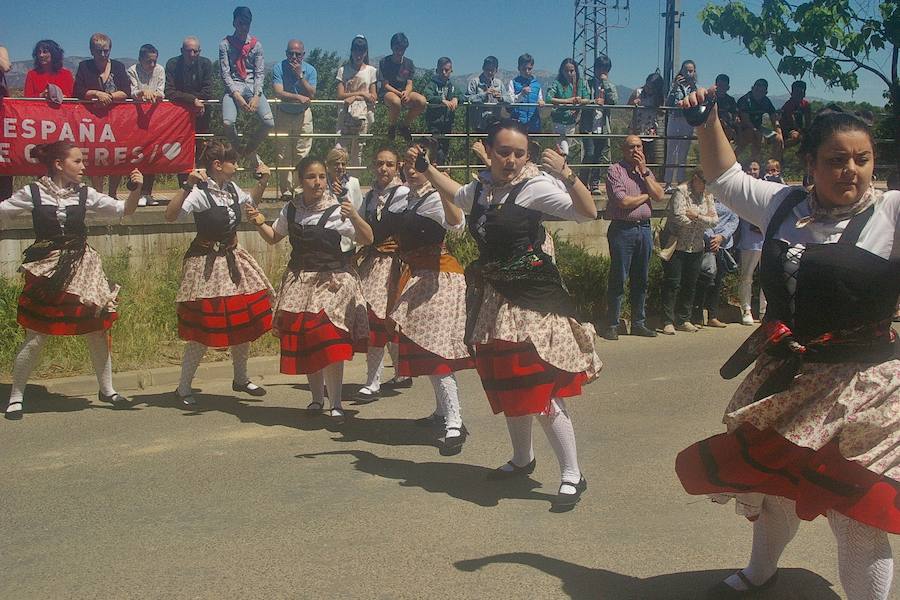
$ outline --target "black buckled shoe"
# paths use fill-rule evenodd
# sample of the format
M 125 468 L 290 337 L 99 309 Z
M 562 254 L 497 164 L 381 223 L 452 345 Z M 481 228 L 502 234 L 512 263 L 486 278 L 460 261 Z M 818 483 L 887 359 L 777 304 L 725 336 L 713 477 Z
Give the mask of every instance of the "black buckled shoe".
M 431 415 L 414 420 L 414 425 L 421 427 L 445 427 L 446 423 L 446 417 L 432 413 Z
M 708 590 L 705 596 L 706 600 L 728 600 L 754 597 L 757 593 L 770 588 L 777 582 L 778 571 L 764 583 L 757 585 L 753 584 L 746 576 L 741 569 L 735 573 L 748 589 L 742 590 L 738 590 L 730 586 L 723 580 Z
M 22 420 L 23 416 L 23 407 L 21 402 L 15 402 L 7 404 L 4 410 L 4 416 L 7 420 L 11 420 L 15 421 Z M 11 410 L 10 411 L 10 407 L 18 407 Z
M 249 379 L 245 383 L 239 384 L 233 381 L 232 388 L 234 392 L 243 392 L 255 397 L 266 396 L 266 389 L 253 383 Z
M 575 483 L 563 481 L 561 484 L 557 495 L 553 502 L 554 508 L 569 509 L 575 506 L 579 501 L 582 494 L 587 488 L 586 479 L 582 476 L 579 482 Z M 561 489 L 565 486 L 575 487 L 575 493 L 563 493 Z
M 488 474 L 487 479 L 492 480 L 504 480 L 519 477 L 526 477 L 534 472 L 536 465 L 536 457 L 531 462 L 524 466 L 520 467 L 509 461 L 504 465 L 492 471 Z M 504 468 L 508 466 L 511 467 L 510 469 Z
M 174 396 L 183 404 L 187 406 L 193 406 L 196 404 L 196 400 L 192 392 L 185 396 L 183 396 L 179 393 L 177 389 L 174 392 Z
M 448 427 L 446 431 L 458 431 L 460 435 L 449 437 L 445 436 L 439 448 L 439 453 L 443 456 L 451 456 L 459 454 L 462 450 L 464 444 L 468 436 L 468 432 L 464 425 L 459 426 L 461 427 Z
M 413 377 L 404 377 L 396 376 L 381 384 L 381 388 L 394 389 L 400 389 L 411 388 L 413 384 Z
M 108 396 L 98 391 L 98 399 L 102 402 L 109 403 L 113 405 L 113 407 L 119 408 L 127 406 L 129 401 L 126 397 L 116 392 Z

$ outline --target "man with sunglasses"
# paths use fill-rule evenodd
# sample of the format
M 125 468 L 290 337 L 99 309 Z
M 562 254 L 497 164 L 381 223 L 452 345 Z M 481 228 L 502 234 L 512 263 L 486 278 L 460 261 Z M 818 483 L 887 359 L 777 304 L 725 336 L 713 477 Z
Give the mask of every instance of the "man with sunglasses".
M 203 101 L 213 99 L 213 84 L 212 80 L 213 68 L 212 62 L 207 58 L 200 56 L 201 50 L 199 38 L 188 36 L 183 40 L 180 55 L 167 60 L 165 71 L 166 80 L 164 94 L 167 99 L 186 106 L 194 112 L 196 134 L 210 133 L 210 113 Z M 195 165 L 200 166 L 199 158 L 202 147 L 203 138 L 198 138 L 195 145 L 196 152 Z M 187 174 L 178 174 L 179 185 L 187 182 Z
M 294 38 L 287 43 L 286 58 L 272 67 L 274 95 L 282 101 L 277 105 L 275 126 L 277 133 L 287 134 L 288 137 L 278 137 L 278 182 L 279 192 L 284 198 L 292 194 L 292 167 L 309 154 L 312 144 L 312 138 L 301 136 L 313 133 L 313 117 L 310 102 L 316 95 L 317 71 L 313 66 L 304 61 L 305 51 L 303 42 Z

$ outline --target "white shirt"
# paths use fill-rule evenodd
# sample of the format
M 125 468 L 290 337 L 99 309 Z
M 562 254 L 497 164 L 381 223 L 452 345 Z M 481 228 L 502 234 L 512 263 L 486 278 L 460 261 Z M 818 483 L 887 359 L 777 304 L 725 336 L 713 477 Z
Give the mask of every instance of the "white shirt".
M 542 173 L 526 181 L 515 200 L 515 204 L 519 206 L 537 211 L 566 220 L 578 222 L 587 222 L 593 220 L 593 217 L 583 215 L 575 208 L 574 203 L 563 182 L 557 178 L 545 173 Z M 477 182 L 472 182 L 459 189 L 452 201 L 466 213 L 471 213 L 475 200 L 474 196 Z M 491 200 L 492 206 L 505 202 L 509 192 L 499 196 L 495 195 Z M 485 198 L 488 186 L 483 186 L 481 195 L 478 202 L 487 207 Z
M 79 205 L 79 191 L 74 188 L 60 188 L 45 178 L 41 178 L 37 183 L 43 205 L 57 206 L 57 218 L 62 225 L 66 221 L 66 207 Z M 125 203 L 99 192 L 91 187 L 87 187 L 86 211 L 96 213 L 103 216 L 121 218 L 124 214 Z M 0 203 L 0 222 L 5 224 L 12 218 L 27 213 L 31 213 L 34 207 L 30 186 L 26 186 L 13 194 L 10 198 Z
M 757 225 L 764 232 L 781 202 L 795 187 L 754 178 L 742 171 L 740 164 L 736 163 L 707 186 L 710 192 L 744 219 Z M 862 231 L 856 245 L 883 258 L 900 259 L 900 236 L 897 225 L 900 220 L 900 191 L 888 191 L 875 206 L 875 211 Z M 848 223 L 849 219 L 835 223 L 813 222 L 800 229 L 796 227 L 797 220 L 810 214 L 809 205 L 801 201 L 784 220 L 776 233 L 775 237 L 792 245 L 801 245 L 837 242 Z
M 131 82 L 131 96 L 137 98 L 139 92 L 143 92 L 145 87 L 161 96 L 164 94 L 165 78 L 165 71 L 162 65 L 157 64 L 149 77 L 146 75 L 140 65 L 136 63 L 125 70 Z
M 224 189 L 219 187 L 214 180 L 208 179 L 208 197 L 205 191 L 195 186 L 183 202 L 179 216 L 179 221 L 187 220 L 191 213 L 203 212 L 215 206 L 226 206 L 229 219 L 229 226 L 234 226 L 237 216 L 232 208 L 234 202 L 230 192 L 231 183 L 227 183 Z M 235 185 L 233 186 L 237 191 L 239 207 L 252 202 L 251 196 Z M 209 196 L 213 201 L 211 205 Z
M 302 225 L 317 225 L 325 211 L 310 211 L 303 202 L 302 197 L 298 195 L 284 206 L 272 226 L 275 232 L 282 236 L 287 237 L 289 233 L 288 206 L 293 203 L 295 209 L 295 223 Z M 355 228 L 349 219 L 342 219 L 339 207 L 329 217 L 324 226 L 327 229 L 336 230 L 342 237 L 355 241 L 357 236 Z M 325 210 L 330 210 L 329 206 Z
M 422 203 L 416 210 L 416 214 L 420 216 L 426 217 L 438 223 L 446 230 L 452 230 L 459 231 L 465 229 L 465 218 L 457 225 L 451 225 L 447 222 L 441 199 L 437 191 L 434 191 L 426 197 Z M 411 198 L 408 192 L 401 197 L 396 196 L 388 209 L 390 213 L 401 213 L 405 212 L 410 204 L 414 205 L 419 202 L 420 198 Z
M 387 197 L 394 186 L 390 186 L 379 193 L 374 193 L 370 196 L 369 201 L 360 213 L 364 215 L 369 214 L 374 204 L 376 219 L 380 219 L 384 205 L 387 201 Z M 401 202 L 406 207 L 406 197 L 411 190 L 405 185 L 400 185 L 396 187 L 396 191 L 391 202 L 391 206 Z

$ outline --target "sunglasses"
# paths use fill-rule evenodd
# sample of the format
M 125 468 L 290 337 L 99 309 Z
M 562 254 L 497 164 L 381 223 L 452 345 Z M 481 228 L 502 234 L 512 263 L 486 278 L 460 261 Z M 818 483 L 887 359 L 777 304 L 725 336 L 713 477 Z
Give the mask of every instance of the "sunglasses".
M 305 56 L 305 51 L 303 52 L 296 52 L 288 51 L 287 50 L 286 55 L 290 57 L 299 57 L 301 58 Z

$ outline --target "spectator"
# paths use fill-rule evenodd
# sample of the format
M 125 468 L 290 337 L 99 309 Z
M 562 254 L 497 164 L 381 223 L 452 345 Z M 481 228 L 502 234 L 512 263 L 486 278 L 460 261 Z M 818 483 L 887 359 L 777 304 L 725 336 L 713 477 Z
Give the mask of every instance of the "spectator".
M 811 123 L 811 107 L 809 101 L 805 99 L 807 87 L 805 81 L 794 81 L 791 86 L 791 96 L 783 105 L 781 109 L 781 117 L 780 121 L 784 137 L 784 147 L 787 148 L 801 143 L 803 130 Z
M 204 101 L 212 99 L 213 90 L 212 85 L 212 61 L 200 55 L 201 51 L 199 39 L 188 35 L 182 43 L 180 56 L 171 58 L 165 66 L 166 82 L 163 95 L 170 100 L 185 105 L 195 113 L 195 131 L 199 134 L 210 134 L 210 112 L 206 108 Z M 198 139 L 195 144 L 195 164 L 199 166 L 203 142 Z M 188 174 L 178 174 L 179 185 L 183 185 L 187 182 Z
M 329 188 L 336 198 L 341 202 L 348 198 L 356 210 L 362 210 L 363 198 L 359 181 L 356 177 L 350 176 L 348 170 L 349 155 L 345 149 L 336 147 L 330 150 L 326 156 L 325 164 L 327 181 Z M 353 250 L 354 246 L 351 239 L 344 237 L 341 241 L 342 251 L 347 252 Z
M 5 75 L 12 68 L 7 49 L 0 45 L 0 103 L 2 103 L 3 99 L 9 95 Z M 10 197 L 13 192 L 13 176 L 0 176 L 0 202 Z
M 74 88 L 74 95 L 80 99 L 96 101 L 105 106 L 109 106 L 115 101 L 121 101 L 129 98 L 131 90 L 131 83 L 123 63 L 110 59 L 112 41 L 105 33 L 93 33 L 89 42 L 92 58 L 81 62 L 76 72 Z M 115 198 L 121 177 L 110 175 L 109 180 L 109 196 Z M 91 180 L 93 188 L 102 191 L 103 176 L 92 176 Z
M 780 160 L 783 152 L 784 144 L 777 111 L 767 95 L 768 89 L 768 82 L 764 79 L 757 79 L 750 91 L 741 97 L 737 103 L 740 119 L 740 127 L 736 152 L 739 154 L 747 145 L 751 145 L 751 159 L 758 162 L 763 139 L 768 140 L 774 157 Z M 771 122 L 772 129 L 764 128 L 762 123 L 764 115 L 768 115 Z
M 729 95 L 730 85 L 730 77 L 726 74 L 719 74 L 716 78 L 715 82 L 716 90 L 716 100 L 719 119 L 727 136 L 730 141 L 736 141 L 737 131 L 738 112 L 737 103 L 733 96 Z
M 152 44 L 143 44 L 139 50 L 139 62 L 126 69 L 131 83 L 131 95 L 135 100 L 153 103 L 159 102 L 164 98 L 165 80 L 165 70 L 158 62 L 158 51 Z M 148 174 L 144 176 L 139 206 L 153 206 L 159 203 L 152 197 L 152 191 L 156 175 Z
M 691 143 L 691 139 L 666 139 L 666 159 L 665 180 L 667 187 L 683 180 L 685 172 L 684 162 L 686 162 Z M 666 101 L 667 106 L 672 107 L 696 90 L 697 73 L 694 61 L 686 59 L 682 64 L 679 72 L 676 76 Z M 678 138 L 693 137 L 693 127 L 685 121 L 682 109 L 668 110 L 667 119 L 666 135 Z
M 667 212 L 667 229 L 676 241 L 674 254 L 664 264 L 664 275 L 662 293 L 664 319 L 663 334 L 674 335 L 676 331 L 695 332 L 699 329 L 690 321 L 696 285 L 705 248 L 704 232 L 718 222 L 713 196 L 705 191 L 706 183 L 700 168 L 692 172 L 689 182 L 677 186 L 672 195 Z
M 751 308 L 753 277 L 760 260 L 763 243 L 763 234 L 759 227 L 743 219 L 740 219 L 737 242 L 737 248 L 740 253 L 740 276 L 738 293 L 742 311 L 741 324 L 751 326 L 755 323 Z M 760 175 L 760 165 L 753 160 L 744 170 L 753 177 L 758 179 Z M 761 321 L 766 309 L 767 305 L 764 293 L 760 287 L 759 298 L 759 317 Z
M 374 121 L 374 107 L 377 101 L 376 85 L 377 75 L 376 69 L 369 65 L 368 44 L 364 36 L 358 35 L 351 41 L 350 60 L 337 69 L 337 98 L 344 101 L 338 119 L 337 133 L 342 136 L 340 145 L 348 149 L 353 166 L 361 166 L 364 143 L 358 136 L 367 133 L 369 127 Z
M 249 7 L 239 6 L 233 10 L 234 33 L 224 38 L 219 45 L 219 61 L 226 94 L 223 98 L 222 105 L 223 121 L 227 135 L 239 155 L 245 157 L 255 154 L 256 149 L 274 125 L 273 115 L 263 91 L 265 72 L 263 49 L 256 37 L 248 35 L 253 18 Z M 240 147 L 236 123 L 239 109 L 248 113 L 256 113 L 260 120 L 259 126 L 254 135 L 249 136 L 245 144 Z M 257 165 L 261 162 L 256 156 Z
M 729 251 L 733 244 L 733 239 L 739 223 L 739 217 L 721 202 L 715 201 L 715 208 L 718 220 L 714 227 L 706 230 L 704 236 L 706 252 L 715 256 L 715 273 L 712 277 L 702 269 L 697 282 L 693 305 L 692 323 L 696 325 L 704 324 L 711 327 L 720 328 L 726 327 L 725 323 L 720 320 L 718 311 L 725 275 L 736 268 L 734 260 Z M 704 308 L 707 312 L 707 317 L 705 323 L 703 317 Z
M 548 91 L 548 98 L 550 103 L 557 107 L 552 111 L 551 118 L 554 125 L 554 131 L 560 135 L 560 139 L 557 145 L 559 152 L 565 156 L 569 155 L 569 145 L 568 136 L 576 134 L 576 124 L 578 120 L 578 110 L 564 107 L 590 103 L 592 99 L 589 91 L 578 70 L 578 66 L 572 58 L 565 58 L 560 65 L 557 77 L 551 85 Z M 582 143 L 575 137 L 572 142 L 580 147 Z
M 444 135 L 449 134 L 452 130 L 455 113 L 459 103 L 459 92 L 450 79 L 452 72 L 452 60 L 447 57 L 440 57 L 437 62 L 435 73 L 424 89 L 424 95 L 429 105 L 425 113 L 425 119 L 427 128 L 430 133 Z M 436 140 L 436 158 L 439 165 L 447 164 L 449 153 L 450 138 L 443 137 Z
M 386 104 L 389 112 L 388 137 L 393 139 L 398 131 L 407 141 L 411 141 L 410 124 L 426 109 L 426 99 L 420 94 L 413 91 L 413 79 L 415 75 L 415 67 L 413 61 L 404 56 L 410 42 L 403 32 L 393 34 L 390 42 L 391 54 L 380 61 L 377 73 L 378 80 L 381 84 L 379 96 Z M 403 121 L 398 125 L 402 108 L 407 108 L 407 112 Z
M 657 71 L 647 76 L 644 86 L 634 89 L 628 103 L 639 108 L 633 109 L 630 132 L 641 137 L 644 157 L 651 157 L 654 163 L 661 163 L 662 145 L 657 143 L 656 137 L 659 133 L 660 108 L 664 101 L 664 80 Z
M 607 292 L 607 325 L 602 334 L 605 339 L 617 340 L 626 275 L 629 279 L 632 316 L 631 335 L 656 337 L 656 333 L 645 326 L 645 305 L 649 272 L 649 266 L 653 243 L 650 225 L 651 201 L 660 201 L 664 194 L 664 190 L 647 167 L 641 140 L 637 135 L 629 135 L 622 142 L 623 159 L 609 168 L 606 181 L 607 201 L 606 216 L 611 220 L 607 233 L 610 255 L 610 264 Z
M 274 65 L 272 72 L 272 82 L 275 96 L 281 100 L 277 107 L 276 132 L 288 135 L 278 140 L 279 151 L 278 158 L 278 189 L 281 196 L 293 197 L 292 167 L 308 155 L 312 146 L 312 138 L 305 136 L 313 133 L 313 117 L 309 102 L 316 97 L 317 71 L 313 66 L 304 61 L 305 49 L 303 42 L 293 38 L 288 42 L 286 50 L 286 59 Z M 282 170 L 286 158 L 290 167 L 286 170 Z M 289 150 L 294 137 L 293 151 Z
M 500 119 L 499 103 L 512 101 L 505 92 L 501 79 L 497 77 L 499 66 L 498 59 L 494 56 L 488 56 L 483 60 L 482 72 L 479 76 L 472 78 L 468 81 L 465 100 L 470 103 L 481 103 L 488 106 L 476 107 L 471 114 L 475 117 L 471 124 L 474 131 L 482 133 L 486 132 L 487 128 L 491 123 Z
M 531 106 L 515 107 L 510 107 L 510 116 L 514 119 L 525 125 L 530 133 L 538 133 L 541 129 L 541 121 L 539 107 L 544 105 L 544 100 L 540 82 L 533 76 L 534 60 L 530 54 L 526 53 L 518 57 L 518 67 L 519 75 L 509 82 L 508 89 L 508 98 L 514 103 L 537 104 L 538 107 Z
M 594 65 L 595 77 L 588 82 L 590 94 L 593 103 L 600 105 L 617 105 L 619 101 L 616 87 L 609 79 L 608 75 L 612 65 L 608 56 L 601 54 L 596 59 Z M 608 109 L 599 109 L 595 110 L 587 109 L 582 112 L 582 133 L 590 133 L 598 135 L 611 133 L 610 114 Z M 584 162 L 591 163 L 611 163 L 609 138 L 592 136 L 584 139 Z M 594 191 L 598 189 L 601 176 L 605 177 L 605 168 L 593 167 L 588 169 L 587 174 L 583 179 L 588 188 Z
M 35 66 L 27 72 L 23 93 L 26 98 L 48 97 L 48 85 L 56 85 L 65 97 L 74 97 L 74 78 L 70 70 L 63 66 L 64 51 L 55 41 L 47 39 L 38 41 L 32 52 Z
M 763 179 L 774 182 L 785 184 L 781 174 L 781 166 L 780 162 L 774 159 L 769 159 L 766 163 L 766 170 Z

